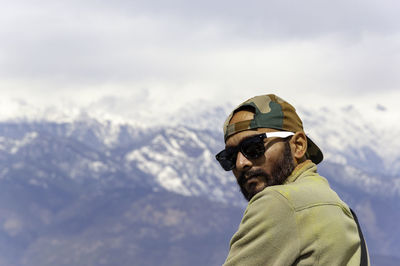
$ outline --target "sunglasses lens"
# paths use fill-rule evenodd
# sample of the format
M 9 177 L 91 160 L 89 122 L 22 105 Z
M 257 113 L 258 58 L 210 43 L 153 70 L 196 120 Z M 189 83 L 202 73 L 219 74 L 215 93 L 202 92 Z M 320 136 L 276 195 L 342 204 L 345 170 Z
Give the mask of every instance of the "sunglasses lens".
M 229 171 L 235 168 L 236 161 L 237 155 L 239 149 L 244 156 L 249 159 L 256 159 L 263 155 L 265 151 L 263 140 L 260 136 L 256 136 L 245 140 L 240 143 L 238 147 L 227 148 L 216 155 L 216 158 L 224 170 Z
M 233 169 L 235 165 L 236 159 L 236 155 L 237 153 L 238 152 L 233 149 L 225 149 L 216 155 L 216 159 L 217 159 L 221 166 L 224 170 L 229 171 Z
M 246 158 L 251 159 L 256 159 L 263 155 L 265 152 L 265 147 L 262 139 L 258 138 L 253 138 L 255 139 L 249 139 L 243 142 L 241 146 L 241 151 Z

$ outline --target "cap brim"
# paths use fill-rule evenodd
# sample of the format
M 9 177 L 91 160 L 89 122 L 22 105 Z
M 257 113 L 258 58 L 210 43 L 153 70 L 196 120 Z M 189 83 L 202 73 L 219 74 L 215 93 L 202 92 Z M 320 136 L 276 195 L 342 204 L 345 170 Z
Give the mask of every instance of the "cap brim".
M 308 137 L 307 136 L 308 144 L 307 151 L 309 159 L 316 164 L 320 163 L 323 159 L 323 154 L 322 152 L 316 144 Z

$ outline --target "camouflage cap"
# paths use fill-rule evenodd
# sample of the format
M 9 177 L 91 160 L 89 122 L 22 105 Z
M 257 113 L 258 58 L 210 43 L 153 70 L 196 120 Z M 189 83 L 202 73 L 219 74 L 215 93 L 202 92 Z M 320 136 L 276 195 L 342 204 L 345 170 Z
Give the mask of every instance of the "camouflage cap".
M 244 102 L 234 109 L 225 122 L 223 127 L 224 131 L 224 138 L 226 142 L 228 137 L 238 132 L 251 129 L 262 128 L 268 128 L 285 131 L 296 132 L 304 132 L 302 121 L 296 112 L 295 108 L 287 102 L 277 96 L 272 94 L 268 94 L 254 97 Z M 255 114 L 252 120 L 241 121 L 230 125 L 229 123 L 234 113 L 248 106 L 254 108 Z M 316 164 L 320 163 L 323 159 L 323 154 L 317 145 L 307 136 L 308 146 L 306 154 L 307 158 L 311 159 Z

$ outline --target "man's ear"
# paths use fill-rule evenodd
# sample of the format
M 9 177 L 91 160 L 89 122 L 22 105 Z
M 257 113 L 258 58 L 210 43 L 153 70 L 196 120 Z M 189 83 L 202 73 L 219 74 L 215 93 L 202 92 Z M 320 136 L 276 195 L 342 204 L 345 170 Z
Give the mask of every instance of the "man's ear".
M 293 135 L 290 141 L 292 153 L 293 158 L 299 163 L 303 161 L 304 161 L 306 152 L 307 150 L 307 138 L 304 132 L 296 132 L 295 135 Z

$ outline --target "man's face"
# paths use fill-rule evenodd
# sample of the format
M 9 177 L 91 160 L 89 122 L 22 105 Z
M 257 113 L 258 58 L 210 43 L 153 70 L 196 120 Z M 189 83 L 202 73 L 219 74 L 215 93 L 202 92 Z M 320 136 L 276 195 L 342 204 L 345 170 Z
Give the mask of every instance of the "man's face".
M 232 170 L 240 187 L 242 193 L 247 200 L 249 200 L 256 194 L 268 186 L 279 185 L 283 183 L 295 168 L 290 146 L 288 141 L 281 138 L 269 138 L 264 140 L 264 144 L 266 149 L 264 156 L 256 159 L 248 159 L 240 152 L 238 152 L 236 162 L 236 167 Z M 226 142 L 226 146 L 236 146 L 246 138 L 266 132 L 273 132 L 277 130 L 264 128 L 260 128 L 256 130 L 248 130 L 237 133 L 228 138 Z M 240 121 L 252 119 L 254 115 L 252 112 L 246 111 L 239 111 L 231 118 L 231 123 L 236 123 Z

